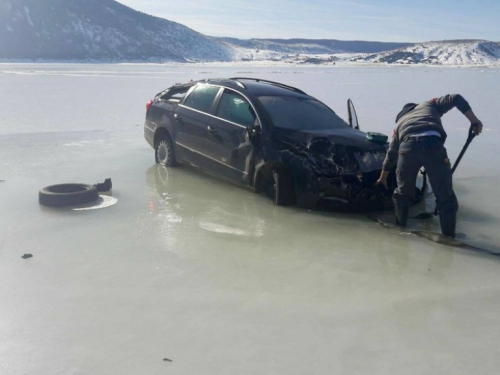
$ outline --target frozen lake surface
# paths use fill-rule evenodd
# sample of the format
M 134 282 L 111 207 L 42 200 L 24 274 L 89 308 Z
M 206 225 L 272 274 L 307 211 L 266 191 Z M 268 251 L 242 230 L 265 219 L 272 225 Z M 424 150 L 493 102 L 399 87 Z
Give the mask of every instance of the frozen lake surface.
M 392 134 L 395 116 L 406 102 L 417 102 L 450 93 L 462 93 L 486 127 L 483 134 L 472 142 L 455 174 L 454 185 L 460 204 L 458 231 L 470 243 L 500 252 L 499 209 L 500 159 L 498 109 L 499 68 L 305 67 L 300 66 L 0 64 L 0 181 L 0 276 L 0 373 L 8 375 L 29 374 L 371 374 L 494 374 L 500 364 L 500 257 L 436 244 L 421 238 L 392 232 L 360 215 L 312 212 L 295 208 L 275 207 L 269 200 L 186 167 L 167 169 L 155 165 L 153 151 L 142 136 L 146 101 L 173 83 L 212 77 L 250 76 L 277 81 L 301 88 L 333 108 L 342 117 L 347 119 L 346 98 L 354 100 L 362 130 Z M 97 183 L 111 176 L 116 206 L 88 211 L 44 208 L 38 204 L 38 191 L 44 186 L 68 182 Z M 468 121 L 455 109 L 442 119 L 448 133 L 447 150 L 453 162 L 467 139 Z M 436 218 L 425 223 L 429 230 L 438 230 Z M 20 257 L 27 253 L 34 255 L 29 260 Z

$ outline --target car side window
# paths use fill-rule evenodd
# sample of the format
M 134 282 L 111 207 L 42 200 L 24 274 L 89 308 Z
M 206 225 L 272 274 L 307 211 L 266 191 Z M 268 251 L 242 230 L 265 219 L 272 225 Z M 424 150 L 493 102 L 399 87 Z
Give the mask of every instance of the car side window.
M 175 88 L 169 90 L 165 92 L 160 95 L 160 99 L 168 101 L 177 103 L 181 101 L 187 92 L 190 88 L 188 85 L 187 87 Z
M 198 85 L 188 96 L 183 104 L 188 107 L 204 112 L 209 112 L 215 97 L 219 91 L 219 87 L 207 85 L 203 84 L 204 85 Z
M 237 93 L 230 90 L 225 90 L 221 97 L 216 114 L 219 117 L 246 127 L 254 124 L 256 118 L 251 106 L 245 98 Z

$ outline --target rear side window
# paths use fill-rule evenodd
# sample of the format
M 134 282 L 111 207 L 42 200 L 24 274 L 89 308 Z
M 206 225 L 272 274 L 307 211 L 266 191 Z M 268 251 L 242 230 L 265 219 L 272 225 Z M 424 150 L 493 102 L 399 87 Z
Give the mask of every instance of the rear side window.
M 255 116 L 253 111 L 248 101 L 242 96 L 234 92 L 229 90 L 225 90 L 221 98 L 217 111 L 216 116 L 238 124 L 246 127 L 252 125 L 255 121 Z
M 169 90 L 165 92 L 160 95 L 160 99 L 173 102 L 180 102 L 190 88 L 188 85 L 187 87 L 175 88 Z
M 186 100 L 183 104 L 188 107 L 204 112 L 209 112 L 215 97 L 219 91 L 219 87 L 207 85 L 198 85 L 189 95 Z

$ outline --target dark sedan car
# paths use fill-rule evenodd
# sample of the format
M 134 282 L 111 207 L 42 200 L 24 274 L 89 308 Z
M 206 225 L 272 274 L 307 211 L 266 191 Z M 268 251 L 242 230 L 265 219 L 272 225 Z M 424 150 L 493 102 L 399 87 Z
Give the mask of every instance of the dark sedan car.
M 310 208 L 321 206 L 343 206 L 361 209 L 379 209 L 388 205 L 392 188 L 387 191 L 373 186 L 380 173 L 387 147 L 386 137 L 360 131 L 352 102 L 348 101 L 349 125 L 326 105 L 297 88 L 275 82 L 252 78 L 231 78 L 227 79 L 209 79 L 175 85 L 156 95 L 154 99 L 148 102 L 144 131 L 145 139 L 155 150 L 155 161 L 171 168 L 179 163 L 187 163 L 258 192 L 264 192 L 278 205 L 291 205 L 296 203 L 300 206 Z

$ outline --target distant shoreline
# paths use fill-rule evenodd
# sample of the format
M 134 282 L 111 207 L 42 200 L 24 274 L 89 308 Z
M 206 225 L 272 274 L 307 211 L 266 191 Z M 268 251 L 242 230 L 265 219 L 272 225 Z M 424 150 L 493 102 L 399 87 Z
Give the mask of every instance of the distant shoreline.
M 236 61 L 224 62 L 220 61 L 202 62 L 161 62 L 139 61 L 119 61 L 97 60 L 40 60 L 18 59 L 0 59 L 0 65 L 15 64 L 48 64 L 70 64 L 97 65 L 141 65 L 164 66 L 246 66 L 250 67 L 281 66 L 308 67 L 329 68 L 352 67 L 405 67 L 410 68 L 414 67 L 439 68 L 500 68 L 500 64 L 491 64 L 487 65 L 475 64 L 464 65 L 444 64 L 430 64 L 418 63 L 412 64 L 356 62 L 336 62 L 335 64 L 329 63 L 308 63 L 292 62 L 264 60 L 258 61 Z

